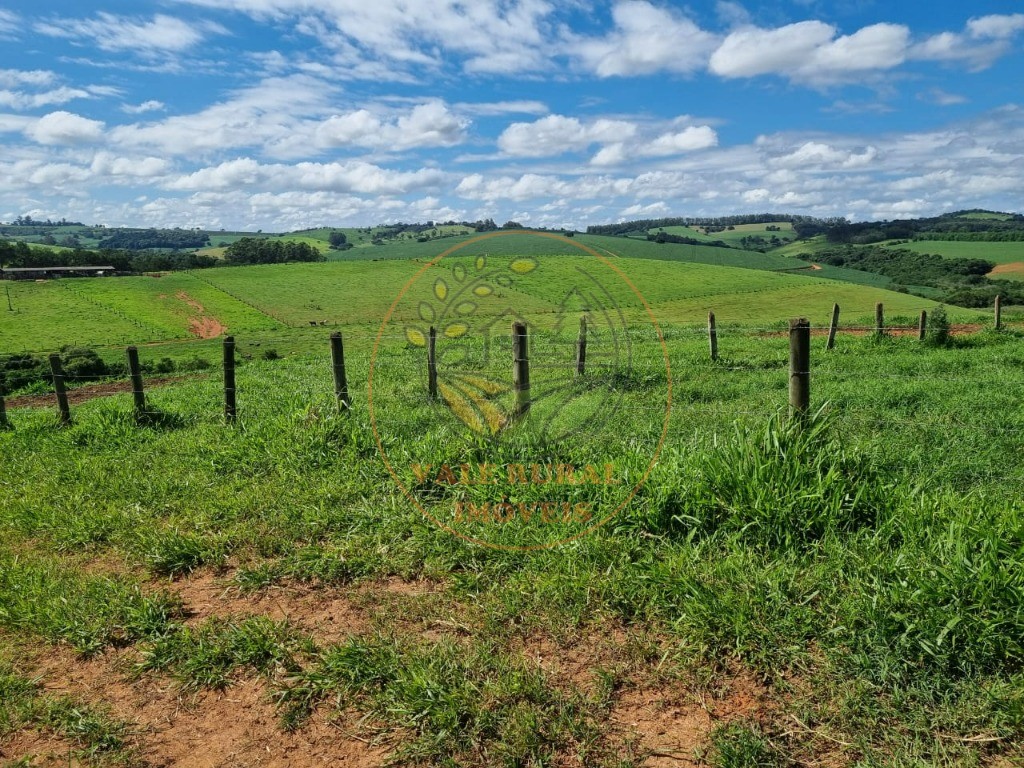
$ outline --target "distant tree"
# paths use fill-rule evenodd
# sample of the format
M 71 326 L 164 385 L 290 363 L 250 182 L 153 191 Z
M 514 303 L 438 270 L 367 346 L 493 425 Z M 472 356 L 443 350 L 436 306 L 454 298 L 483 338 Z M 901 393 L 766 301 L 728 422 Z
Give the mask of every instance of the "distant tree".
M 502 225 L 502 229 L 523 229 L 523 227 L 520 223 L 513 220 L 508 220 Z
M 347 237 L 345 233 L 340 231 L 332 231 L 329 236 L 329 244 L 334 249 L 342 249 L 347 243 Z
M 317 249 L 306 243 L 273 239 L 243 237 L 225 249 L 224 256 L 227 263 L 231 265 L 242 264 L 261 264 L 282 263 L 292 261 L 324 261 L 324 256 Z

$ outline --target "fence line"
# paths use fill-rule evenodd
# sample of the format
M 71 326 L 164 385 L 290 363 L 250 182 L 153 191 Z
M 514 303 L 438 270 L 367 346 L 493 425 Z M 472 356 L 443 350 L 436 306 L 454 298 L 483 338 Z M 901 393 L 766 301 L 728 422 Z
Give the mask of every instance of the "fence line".
M 509 356 L 512 366 L 511 381 L 516 403 L 516 416 L 525 415 L 530 406 L 530 366 L 543 370 L 569 368 L 571 361 L 560 356 L 549 358 L 547 351 L 571 346 L 575 351 L 575 375 L 583 377 L 589 361 L 587 379 L 592 385 L 606 382 L 601 373 L 610 373 L 607 383 L 614 384 L 622 369 L 621 364 L 604 362 L 603 331 L 588 325 L 585 313 L 580 320 L 579 333 L 575 340 L 531 335 L 523 322 L 514 323 L 511 336 L 500 336 L 494 341 L 498 353 Z M 790 414 L 794 416 L 806 413 L 810 407 L 810 352 L 811 324 L 807 319 L 790 321 Z M 727 328 L 718 328 L 714 312 L 709 312 L 707 330 L 710 355 L 716 370 L 754 372 L 758 367 L 719 365 L 719 338 L 781 336 L 785 333 L 776 326 Z M 233 423 L 237 417 L 235 370 L 235 338 L 229 336 L 223 339 L 224 415 L 226 422 Z M 331 354 L 335 396 L 339 409 L 348 412 L 351 408 L 341 333 L 331 333 Z M 65 374 L 59 354 L 49 356 L 53 387 L 62 426 L 71 422 L 66 385 L 67 380 L 97 380 L 93 375 Z M 875 325 L 871 326 L 839 326 L 839 304 L 834 305 L 825 350 L 833 350 L 837 331 L 863 332 L 883 336 L 896 328 L 885 329 L 883 304 L 876 305 Z M 1024 386 L 1024 382 L 1006 382 L 1003 378 L 874 373 L 879 378 L 978 383 L 1002 388 Z M 126 348 L 136 417 L 148 414 L 137 346 Z M 437 341 L 436 327 L 431 326 L 427 337 L 428 401 L 438 401 Z M 355 337 L 365 340 L 401 339 L 408 347 L 416 347 L 405 333 L 378 333 Z M 834 370 L 831 366 L 826 369 L 831 379 L 860 378 L 862 373 Z M 689 333 L 704 333 L 704 329 L 672 327 L 663 335 L 668 338 Z M 10 424 L 4 401 L 0 397 L 0 427 Z M 926 314 L 922 312 L 918 330 L 921 340 L 925 337 Z M 1000 303 L 996 301 L 994 327 L 1001 330 Z M 766 371 L 784 367 L 781 359 L 778 366 L 759 366 Z M 597 344 L 587 361 L 589 341 Z M 630 328 L 626 339 L 637 334 Z M 448 339 L 445 344 L 458 343 Z M 401 353 L 390 356 L 404 357 Z

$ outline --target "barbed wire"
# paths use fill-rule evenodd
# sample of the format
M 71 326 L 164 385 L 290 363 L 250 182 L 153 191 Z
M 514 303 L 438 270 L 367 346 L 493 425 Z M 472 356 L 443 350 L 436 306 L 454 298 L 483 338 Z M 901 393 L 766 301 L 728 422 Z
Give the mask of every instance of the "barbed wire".
M 311 324 L 286 324 L 279 332 L 316 329 L 341 329 L 344 340 L 364 342 L 389 340 L 410 343 L 405 331 L 386 331 L 374 330 L 372 325 L 365 329 L 346 323 Z M 661 328 L 660 336 L 651 325 L 630 323 L 618 330 L 620 335 L 631 339 L 648 334 L 652 340 L 709 335 L 705 324 L 674 324 Z M 789 330 L 784 323 L 761 325 L 727 322 L 719 322 L 715 330 L 719 340 L 735 337 L 784 337 Z M 836 334 L 876 334 L 893 338 L 904 338 L 919 333 L 918 325 L 886 324 L 880 330 L 876 324 L 845 324 L 837 326 Z M 196 344 L 215 340 L 189 336 L 162 338 L 133 344 L 141 349 L 180 344 Z M 260 332 L 248 337 L 244 332 L 235 336 L 236 344 L 250 346 L 283 339 Z M 970 329 L 972 333 L 991 327 L 991 322 L 952 323 L 953 336 L 958 336 L 957 327 Z M 120 344 L 93 344 L 80 340 L 69 340 L 64 346 L 90 346 L 97 349 L 110 350 L 121 348 Z M 549 338 L 559 336 L 553 330 L 533 327 L 530 337 Z M 588 327 L 588 342 L 600 340 L 604 331 L 600 325 Z M 396 320 L 391 325 L 426 329 L 425 325 L 415 320 Z M 51 349 L 35 349 L 17 353 L 5 353 L 8 358 L 21 354 L 38 355 L 58 351 Z M 812 335 L 825 335 L 829 330 L 829 324 L 812 325 Z M 1005 322 L 1002 328 L 1007 331 L 1024 331 L 1020 324 Z M 566 343 L 573 343 L 577 329 L 571 328 L 564 332 Z M 439 327 L 438 343 L 450 343 L 451 341 Z M 508 339 L 508 333 L 492 334 L 492 340 Z

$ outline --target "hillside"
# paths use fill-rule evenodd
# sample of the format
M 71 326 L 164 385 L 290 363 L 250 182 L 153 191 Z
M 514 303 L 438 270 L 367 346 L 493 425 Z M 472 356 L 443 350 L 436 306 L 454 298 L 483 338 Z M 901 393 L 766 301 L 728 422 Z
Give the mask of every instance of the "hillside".
M 13 310 L 0 328 L 0 348 L 8 352 L 50 350 L 65 344 L 92 346 L 163 341 L 202 336 L 204 324 L 214 320 L 219 331 L 253 339 L 269 331 L 305 328 L 315 325 L 372 327 L 381 321 L 404 284 L 424 267 L 421 259 L 395 258 L 379 261 L 353 259 L 314 263 L 208 269 L 156 277 L 97 278 L 8 284 Z M 711 259 L 715 256 L 689 253 L 684 246 L 674 259 L 665 245 L 628 243 L 631 254 L 610 261 L 643 295 L 660 323 L 701 323 L 712 309 L 723 322 L 777 324 L 794 315 L 807 315 L 817 324 L 826 323 L 834 301 L 842 305 L 845 318 L 868 320 L 876 302 L 883 301 L 891 313 L 910 322 L 920 309 L 933 307 L 933 301 L 874 287 L 825 279 L 805 266 L 798 271 L 758 269 L 752 263 L 764 258 L 766 266 L 790 265 L 791 260 L 735 251 L 744 267 L 702 263 L 689 259 Z M 543 269 L 521 279 L 497 301 L 481 302 L 480 313 L 496 317 L 510 307 L 534 320 L 555 315 L 573 280 L 597 261 L 571 246 L 551 248 L 546 238 L 507 236 L 474 243 L 436 268 L 448 275 L 478 254 L 496 260 L 525 256 L 535 258 Z M 608 267 L 598 264 L 600 274 L 625 312 L 639 312 L 643 304 Z M 579 243 L 603 249 L 602 243 L 618 245 L 619 239 L 580 237 Z M 427 244 L 414 243 L 403 247 L 418 252 Z M 966 311 L 956 313 L 956 318 L 967 319 L 976 315 Z

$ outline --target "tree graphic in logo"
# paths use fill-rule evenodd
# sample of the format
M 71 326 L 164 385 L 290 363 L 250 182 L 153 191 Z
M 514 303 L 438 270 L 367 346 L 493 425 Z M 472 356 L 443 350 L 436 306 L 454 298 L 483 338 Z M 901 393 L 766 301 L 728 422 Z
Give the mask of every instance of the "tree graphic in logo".
M 671 382 L 667 348 L 649 304 L 618 265 L 617 256 L 548 232 L 505 231 L 480 235 L 452 247 L 426 262 L 400 287 L 379 328 L 370 361 L 367 400 L 375 441 L 390 475 L 408 501 L 444 530 L 478 545 L 527 551 L 570 542 L 603 525 L 627 505 L 653 469 L 666 436 L 671 402 Z M 631 344 L 653 342 L 666 371 L 660 378 L 648 347 L 639 346 L 635 369 Z M 496 238 L 507 238 L 489 254 L 455 254 Z
M 495 351 L 507 349 L 510 321 L 528 322 L 511 304 L 496 315 L 494 301 L 503 289 L 514 290 L 518 279 L 532 274 L 538 278 L 539 260 L 528 257 L 501 260 L 480 255 L 470 265 L 455 264 L 447 275 L 434 279 L 429 299 L 418 302 L 416 322 L 405 325 L 404 336 L 413 347 L 425 348 L 429 343 L 429 328 L 434 328 L 440 350 L 437 368 L 437 391 L 450 412 L 476 435 L 495 439 L 512 423 L 515 401 L 508 371 L 488 372 Z M 630 364 L 629 342 L 621 312 L 613 297 L 592 274 L 578 266 L 575 279 L 566 290 L 552 315 L 553 321 L 540 344 L 531 334 L 531 399 L 548 407 L 530 411 L 533 428 L 559 440 L 568 432 L 558 425 L 558 415 L 577 401 L 585 400 L 591 405 L 569 433 L 594 428 L 612 411 L 621 394 L 614 384 Z M 593 344 L 589 356 L 591 375 L 584 379 L 572 377 L 574 340 L 565 339 L 565 332 L 579 327 L 582 316 Z M 490 302 L 489 311 L 480 311 L 483 302 Z
M 538 262 L 531 258 L 517 258 L 499 267 L 492 266 L 485 255 L 476 257 L 471 270 L 460 264 L 453 266 L 450 276 L 451 283 L 442 276 L 433 281 L 432 300 L 419 302 L 418 317 L 425 325 L 438 329 L 441 339 L 452 342 L 465 338 L 473 331 L 480 300 L 492 297 L 498 288 L 512 289 L 515 276 L 527 275 L 537 269 Z M 475 433 L 494 436 L 510 422 L 510 414 L 499 398 L 511 391 L 508 382 L 454 365 L 446 365 L 439 370 L 438 391 L 453 414 Z M 427 347 L 428 333 L 421 325 L 406 325 L 405 334 L 407 341 L 417 347 Z M 482 363 L 487 363 L 486 346 Z M 456 356 L 449 353 L 449 361 Z

